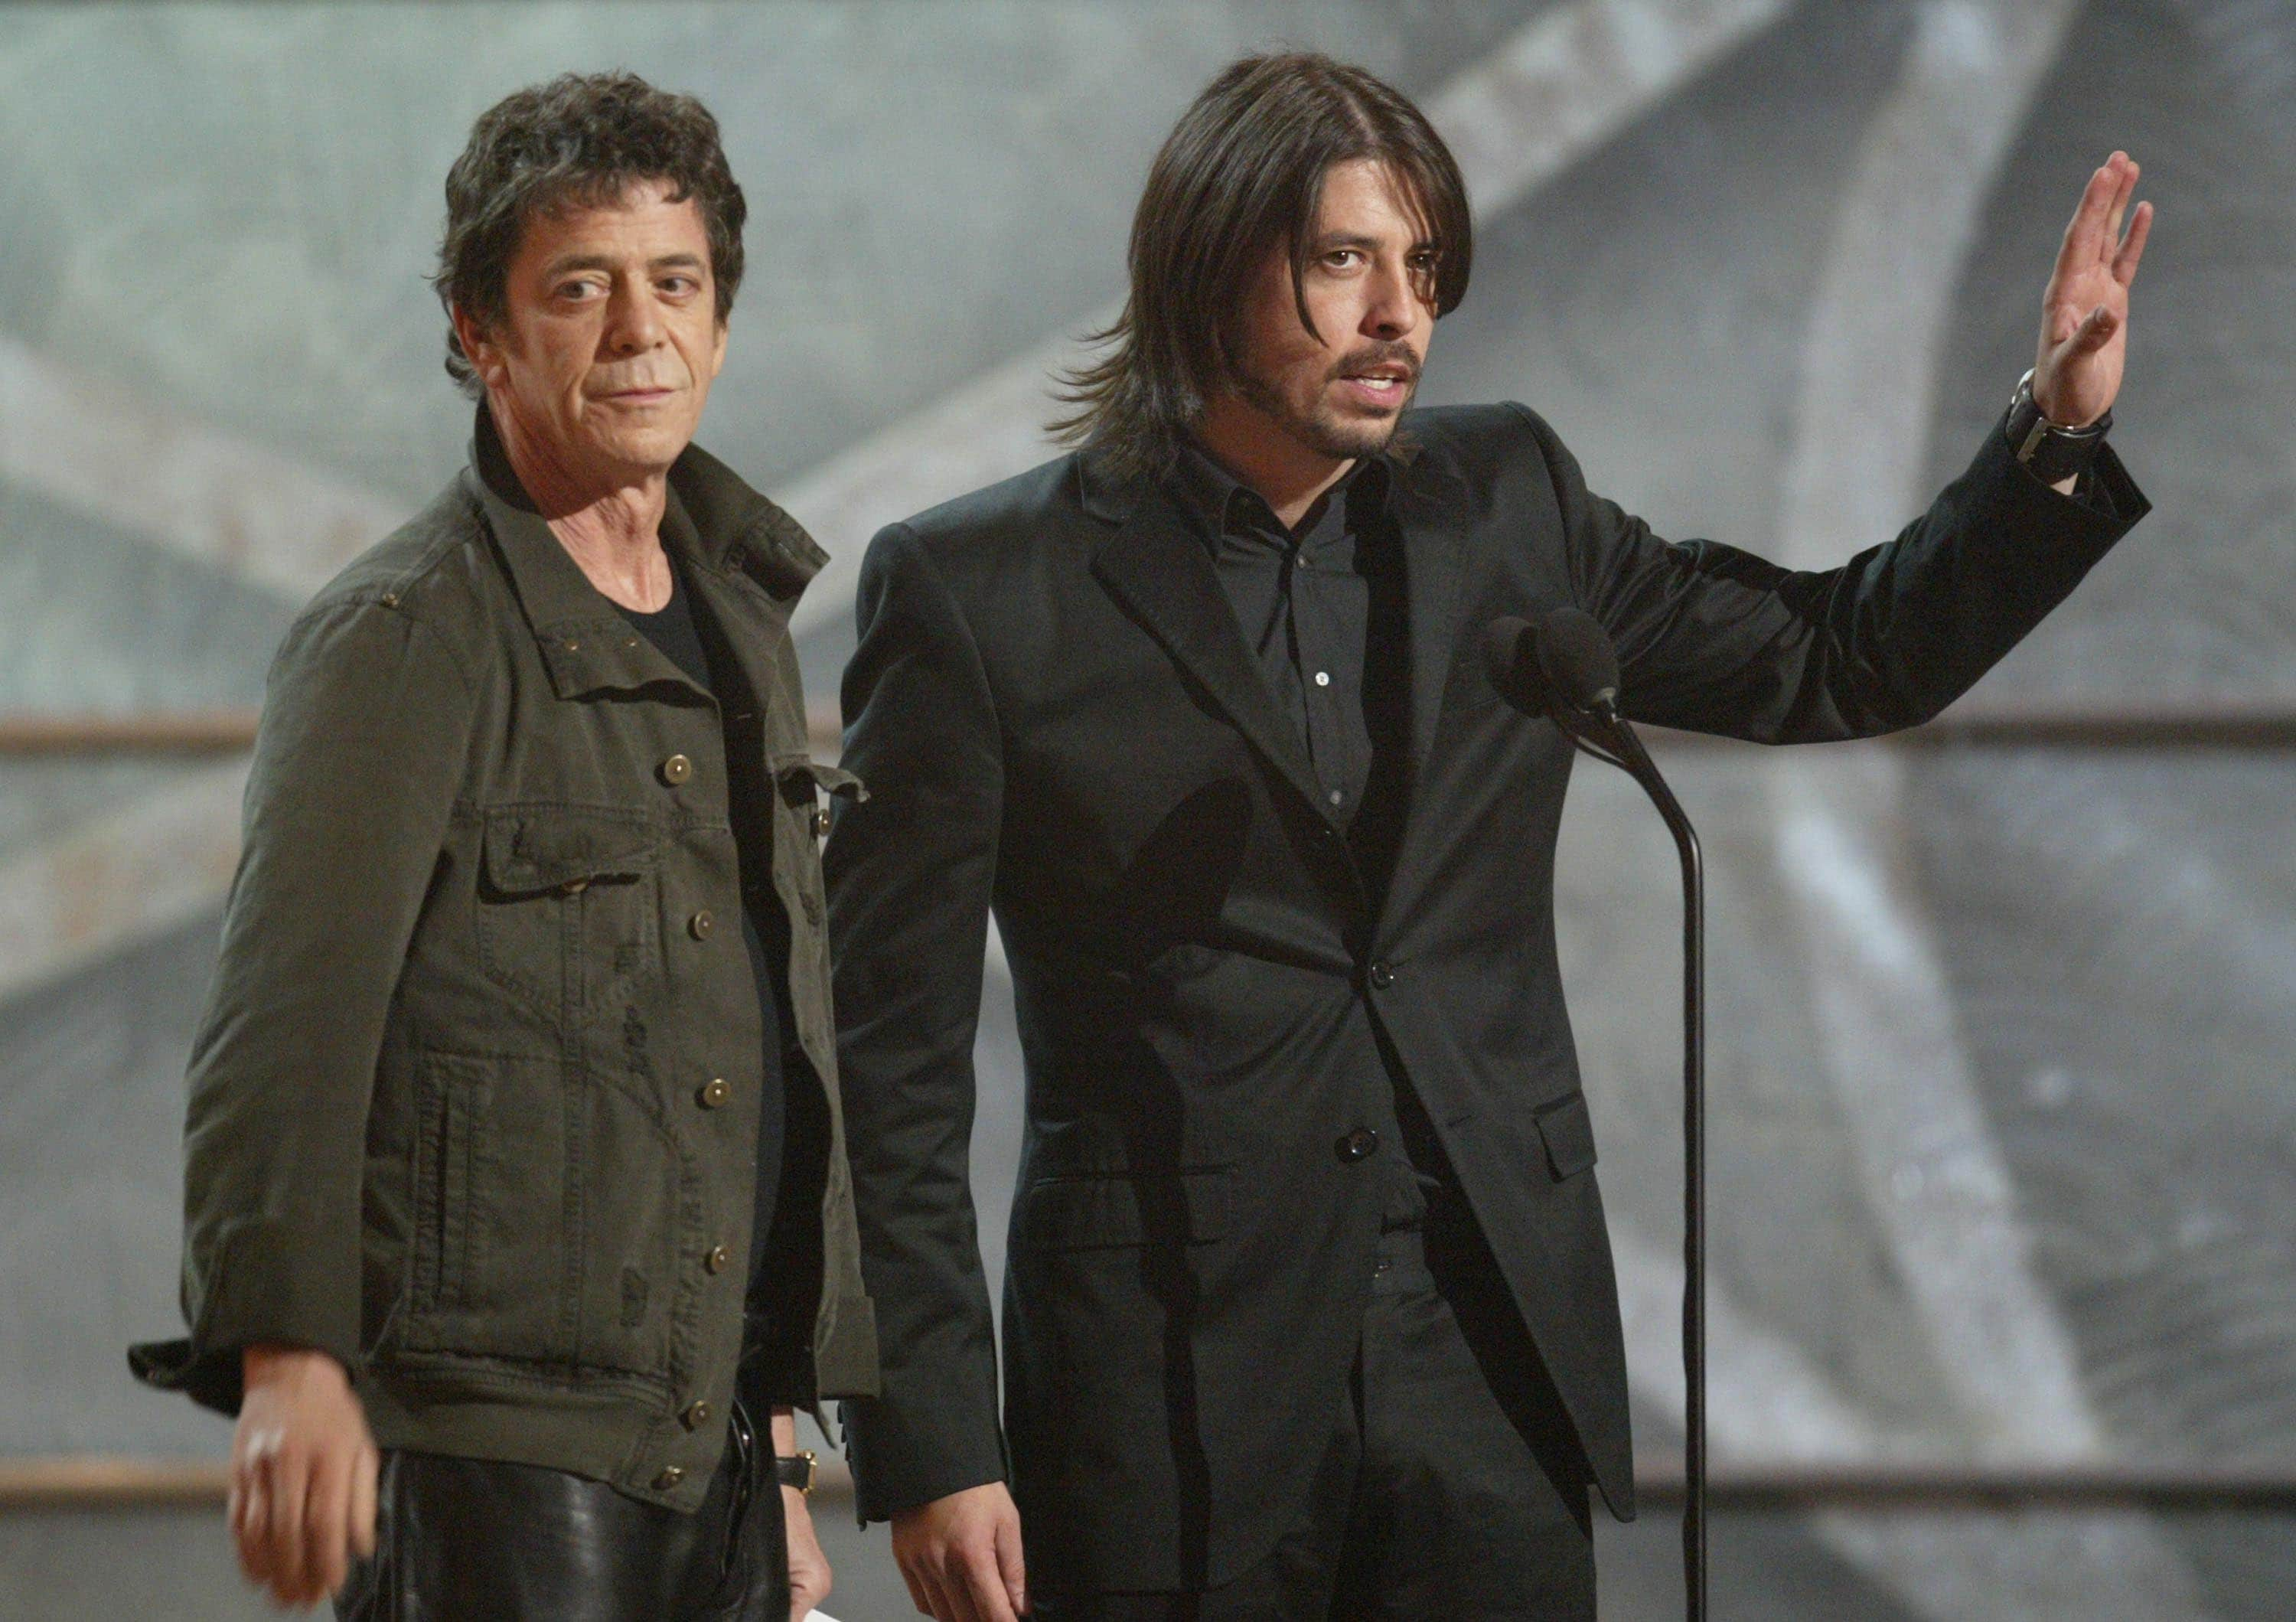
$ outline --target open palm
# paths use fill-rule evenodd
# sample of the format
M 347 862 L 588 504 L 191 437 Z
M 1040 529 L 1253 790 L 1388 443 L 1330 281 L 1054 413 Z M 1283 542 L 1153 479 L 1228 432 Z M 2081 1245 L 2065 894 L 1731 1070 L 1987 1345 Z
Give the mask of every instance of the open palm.
M 2117 152 L 2091 177 L 2067 230 L 2044 298 L 2043 323 L 2033 381 L 2033 395 L 2046 418 L 2063 427 L 2081 427 L 2103 415 L 2118 394 L 2124 370 L 2130 287 L 2143 254 L 2154 211 L 2149 201 L 2128 214 L 2140 168 L 2125 152 Z

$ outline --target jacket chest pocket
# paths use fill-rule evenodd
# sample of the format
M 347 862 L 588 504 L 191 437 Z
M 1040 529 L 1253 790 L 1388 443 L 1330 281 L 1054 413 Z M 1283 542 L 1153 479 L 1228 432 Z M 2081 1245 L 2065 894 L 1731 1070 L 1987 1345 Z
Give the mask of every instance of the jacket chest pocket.
M 484 825 L 477 913 L 480 960 L 486 977 L 536 1012 L 552 1019 L 586 1020 L 626 1000 L 633 987 L 659 971 L 661 960 L 659 886 L 661 834 L 644 814 L 599 807 L 510 807 L 488 811 Z
M 808 926 L 817 930 L 825 918 L 824 884 L 818 856 L 819 842 L 828 835 L 832 820 L 829 802 L 842 795 L 865 801 L 869 791 L 856 774 L 813 761 L 802 752 L 784 752 L 773 755 L 769 765 L 786 817 L 782 827 L 793 830 L 800 836 L 792 849 L 803 852 L 791 864 L 787 876 Z

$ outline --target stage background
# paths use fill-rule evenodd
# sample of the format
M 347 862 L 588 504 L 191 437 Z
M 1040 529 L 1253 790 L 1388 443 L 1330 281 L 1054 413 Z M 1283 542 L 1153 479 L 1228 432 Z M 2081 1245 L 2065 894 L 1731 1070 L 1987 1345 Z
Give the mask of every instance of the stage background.
M 857 559 L 873 525 L 1041 459 L 1045 369 L 1120 295 L 1123 233 L 1153 146 L 1204 79 L 1246 48 L 1309 45 L 1364 62 L 1423 99 L 1463 153 L 1481 221 L 1472 293 L 1435 336 L 1426 398 L 1526 400 L 1556 423 L 1595 485 L 1677 538 L 1703 534 L 1812 567 L 1885 537 L 1974 452 L 2025 365 L 2054 242 L 2090 167 L 2124 145 L 2160 206 L 2113 439 L 2158 510 L 1964 705 L 1961 733 L 1804 753 L 1672 743 L 1664 757 L 1711 863 L 1716 1470 L 1742 1482 L 2095 1481 L 2144 1503 L 1954 1490 L 1883 1508 L 1847 1492 L 1726 1513 L 1713 1539 L 1720 1615 L 1900 1618 L 2283 1618 L 2296 1582 L 2291 1515 L 2188 1490 L 2296 1477 L 2296 866 L 2288 837 L 2296 692 L 2296 4 L 2249 0 L 1479 0 L 1473 4 L 948 0 L 942 4 L 81 4 L 0 9 L 0 1615 L 68 1618 L 250 1618 L 208 1487 L 226 1425 L 127 1380 L 124 1345 L 174 1329 L 183 1060 L 213 959 L 251 713 L 272 647 L 299 602 L 454 473 L 470 418 L 439 368 L 443 321 L 427 285 L 445 171 L 476 114 L 512 87 L 562 70 L 627 66 L 709 102 L 751 202 L 750 271 L 701 440 L 813 526 L 838 560 L 807 599 L 800 649 L 831 748 Z M 1562 859 L 1561 931 L 1626 1293 L 1639 1443 L 1659 1479 L 1680 1453 L 1676 913 L 1671 850 L 1632 786 L 1591 766 L 1579 774 Z M 992 971 L 982 1024 L 976 1184 L 992 1276 L 1001 1266 L 1021 1089 L 1007 983 Z M 1601 1533 L 1606 1618 L 1678 1615 L 1669 1507 Z M 884 1544 L 832 1489 L 820 1503 L 846 1622 L 910 1614 Z M 125 1498 L 69 1489 L 110 1459 Z

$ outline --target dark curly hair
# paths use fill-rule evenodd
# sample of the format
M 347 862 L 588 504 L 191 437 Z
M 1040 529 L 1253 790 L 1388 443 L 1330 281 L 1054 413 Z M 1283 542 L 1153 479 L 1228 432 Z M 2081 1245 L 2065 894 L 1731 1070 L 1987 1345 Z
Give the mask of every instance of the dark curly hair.
M 724 155 L 716 118 L 694 97 L 660 90 L 632 73 L 562 75 L 508 95 L 480 116 L 446 180 L 447 217 L 432 283 L 449 315 L 445 368 L 467 395 L 479 398 L 484 391 L 451 324 L 457 307 L 484 326 L 498 323 L 507 315 L 506 276 L 528 222 L 538 212 L 611 203 L 636 184 L 670 182 L 672 201 L 696 200 L 706 231 L 718 322 L 726 320 L 744 270 L 742 234 L 747 204 Z
M 1472 269 L 1472 232 L 1465 186 L 1447 146 L 1412 102 L 1369 73 L 1318 53 L 1298 53 L 1243 57 L 1221 72 L 1183 115 L 1153 161 L 1133 221 L 1129 248 L 1130 296 L 1116 324 L 1086 339 L 1107 352 L 1061 376 L 1061 397 L 1070 409 L 1048 426 L 1062 443 L 1089 446 L 1105 468 L 1124 476 L 1160 476 L 1210 397 L 1235 383 L 1236 321 L 1252 278 L 1271 250 L 1288 252 L 1300 320 L 1314 333 L 1301 286 L 1325 176 L 1335 164 L 1369 159 L 1391 169 L 1428 228 L 1437 258 L 1423 294 L 1440 316 L 1464 299 Z

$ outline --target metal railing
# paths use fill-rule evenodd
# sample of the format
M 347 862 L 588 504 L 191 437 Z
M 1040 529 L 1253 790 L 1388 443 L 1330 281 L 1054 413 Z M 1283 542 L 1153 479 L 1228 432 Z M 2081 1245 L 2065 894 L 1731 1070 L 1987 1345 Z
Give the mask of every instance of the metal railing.
M 2296 1515 L 2296 1460 L 2285 1463 L 2148 1466 L 2120 1462 L 2058 1466 L 1906 1463 L 1751 1466 L 1717 1469 L 1709 1478 L 1709 1500 L 1718 1511 L 1742 1512 L 1842 1510 L 1862 1511 L 2221 1512 Z M 220 1507 L 228 1488 L 228 1468 L 223 1461 L 166 1461 L 91 1455 L 0 1460 L 0 1512 Z M 1659 1456 L 1637 1463 L 1637 1492 L 1646 1509 L 1678 1505 L 1685 1487 L 1682 1459 Z M 841 1460 L 824 1456 L 817 1496 L 842 1504 L 854 1490 Z
M 2050 747 L 2120 750 L 2276 750 L 2296 749 L 2296 704 L 2237 704 L 2211 708 L 1988 706 L 1952 711 L 1925 725 L 1871 741 L 1883 746 L 1914 750 Z M 116 715 L 0 715 L 0 758 L 234 754 L 248 751 L 254 741 L 258 714 L 251 709 Z M 1646 737 L 1655 750 L 1699 750 L 1732 746 L 1732 741 L 1652 726 Z M 821 705 L 808 712 L 809 728 L 816 748 L 835 750 L 840 720 L 833 705 Z

